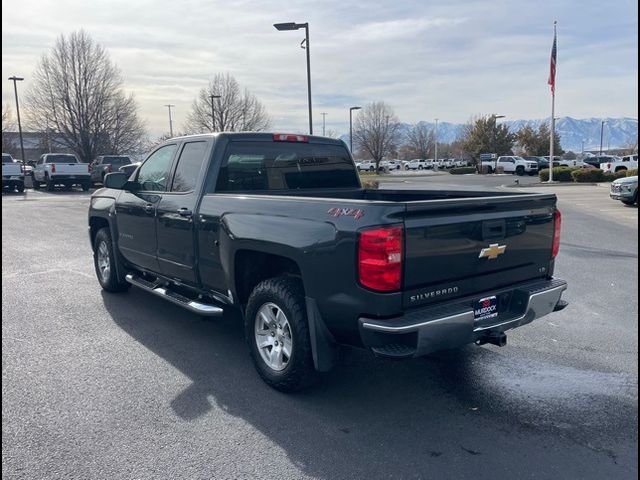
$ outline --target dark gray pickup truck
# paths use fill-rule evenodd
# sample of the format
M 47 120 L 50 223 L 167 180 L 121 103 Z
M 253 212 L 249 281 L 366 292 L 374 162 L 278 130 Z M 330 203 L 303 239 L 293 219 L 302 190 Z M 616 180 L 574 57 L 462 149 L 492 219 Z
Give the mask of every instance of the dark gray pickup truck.
M 343 141 L 303 135 L 252 133 L 222 133 L 171 139 L 155 149 L 130 177 L 120 172 L 107 174 L 104 188 L 93 193 L 89 213 L 89 231 L 98 280 L 105 290 L 116 293 L 134 285 L 199 314 L 213 317 L 233 308 L 243 313 L 247 343 L 259 374 L 270 386 L 287 391 L 309 384 L 316 371 L 327 371 L 334 365 L 339 344 L 367 347 L 376 355 L 397 358 L 418 356 L 471 343 L 506 345 L 506 332 L 566 306 L 561 297 L 567 282 L 553 277 L 554 261 L 559 249 L 561 219 L 554 195 L 508 192 L 363 190 L 353 161 Z

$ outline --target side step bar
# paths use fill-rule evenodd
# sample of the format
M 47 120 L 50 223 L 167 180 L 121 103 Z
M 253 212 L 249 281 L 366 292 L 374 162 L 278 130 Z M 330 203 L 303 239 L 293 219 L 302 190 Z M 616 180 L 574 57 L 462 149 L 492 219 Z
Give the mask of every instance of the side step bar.
M 188 298 L 164 287 L 148 281 L 134 274 L 126 274 L 125 280 L 131 284 L 156 295 L 184 308 L 194 313 L 205 316 L 221 316 L 223 313 L 223 309 L 216 305 L 199 302 Z

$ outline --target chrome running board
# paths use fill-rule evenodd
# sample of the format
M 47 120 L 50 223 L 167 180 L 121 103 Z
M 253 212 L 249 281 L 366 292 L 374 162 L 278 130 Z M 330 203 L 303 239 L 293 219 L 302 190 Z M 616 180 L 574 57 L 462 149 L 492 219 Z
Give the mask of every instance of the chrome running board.
M 125 278 L 127 282 L 142 289 L 154 294 L 188 310 L 194 313 L 205 316 L 221 316 L 223 313 L 223 309 L 217 305 L 204 303 L 190 299 L 178 293 L 172 291 L 166 287 L 150 282 L 136 275 L 129 273 Z

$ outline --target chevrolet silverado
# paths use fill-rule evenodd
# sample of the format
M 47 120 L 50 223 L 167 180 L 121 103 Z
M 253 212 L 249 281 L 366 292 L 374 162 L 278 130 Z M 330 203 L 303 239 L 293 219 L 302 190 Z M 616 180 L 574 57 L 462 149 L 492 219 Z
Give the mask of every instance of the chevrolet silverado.
M 376 355 L 395 358 L 413 357 L 470 343 L 506 345 L 506 332 L 567 306 L 561 297 L 567 283 L 553 276 L 555 259 L 559 249 L 561 217 L 553 194 L 507 192 L 363 189 L 349 151 L 341 140 L 302 135 L 255 133 L 221 133 L 173 138 L 158 146 L 132 175 L 116 172 L 105 175 L 105 187 L 92 194 L 87 222 L 97 278 L 104 291 L 121 293 L 133 285 L 198 314 L 215 317 L 232 308 L 242 312 L 247 343 L 257 371 L 266 383 L 285 392 L 309 385 L 316 371 L 327 371 L 334 365 L 339 345 L 365 347 Z

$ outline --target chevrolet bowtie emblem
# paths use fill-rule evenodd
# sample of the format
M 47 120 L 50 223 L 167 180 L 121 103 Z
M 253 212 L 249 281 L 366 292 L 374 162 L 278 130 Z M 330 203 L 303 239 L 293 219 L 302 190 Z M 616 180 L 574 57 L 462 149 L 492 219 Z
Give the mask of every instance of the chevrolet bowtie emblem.
M 497 244 L 490 244 L 488 248 L 483 248 L 479 254 L 479 258 L 496 259 L 500 255 L 504 253 L 506 249 L 506 245 L 502 245 Z

